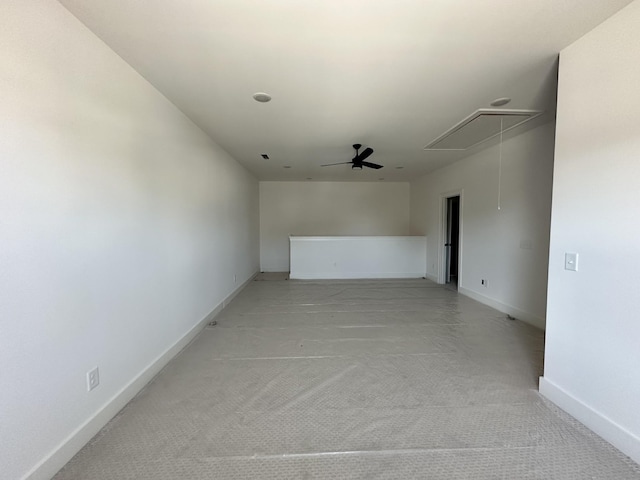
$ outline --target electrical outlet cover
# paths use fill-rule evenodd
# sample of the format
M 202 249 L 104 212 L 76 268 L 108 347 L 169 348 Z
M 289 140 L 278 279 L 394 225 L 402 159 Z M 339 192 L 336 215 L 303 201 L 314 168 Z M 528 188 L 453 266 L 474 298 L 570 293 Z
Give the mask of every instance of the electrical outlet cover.
M 98 367 L 95 367 L 95 368 L 86 373 L 87 383 L 87 391 L 90 391 L 96 388 L 99 384 L 99 371 Z

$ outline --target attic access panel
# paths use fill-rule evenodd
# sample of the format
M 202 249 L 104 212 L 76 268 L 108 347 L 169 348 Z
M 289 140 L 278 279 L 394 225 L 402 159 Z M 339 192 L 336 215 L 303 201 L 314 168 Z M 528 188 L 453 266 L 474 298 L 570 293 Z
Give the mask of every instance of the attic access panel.
M 503 133 L 539 116 L 543 112 L 531 110 L 480 109 L 479 109 L 448 130 L 423 148 L 426 150 L 466 150 L 500 134 L 501 129 Z

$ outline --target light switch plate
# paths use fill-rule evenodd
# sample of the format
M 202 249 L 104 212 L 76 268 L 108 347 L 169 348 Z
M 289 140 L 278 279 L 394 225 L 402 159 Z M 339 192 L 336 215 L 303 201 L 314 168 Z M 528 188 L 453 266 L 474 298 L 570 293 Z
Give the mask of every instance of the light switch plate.
M 578 253 L 572 253 L 568 252 L 566 253 L 565 254 L 565 270 L 574 271 L 578 271 Z

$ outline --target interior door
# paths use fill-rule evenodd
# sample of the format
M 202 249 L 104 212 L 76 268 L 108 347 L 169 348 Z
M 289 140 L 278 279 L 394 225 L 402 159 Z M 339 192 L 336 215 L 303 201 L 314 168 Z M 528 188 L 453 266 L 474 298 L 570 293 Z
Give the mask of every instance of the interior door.
M 447 198 L 446 209 L 446 221 L 445 244 L 445 283 L 451 283 L 451 273 L 452 239 L 453 225 L 452 198 Z

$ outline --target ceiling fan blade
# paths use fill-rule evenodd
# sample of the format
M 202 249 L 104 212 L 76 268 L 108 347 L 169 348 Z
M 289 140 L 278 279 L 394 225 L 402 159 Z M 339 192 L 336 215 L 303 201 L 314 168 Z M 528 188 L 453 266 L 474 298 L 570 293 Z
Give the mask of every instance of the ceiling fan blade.
M 321 165 L 321 167 L 331 166 L 336 165 L 349 164 L 354 163 L 350 161 L 348 162 L 343 162 L 328 164 Z
M 381 165 L 369 162 L 360 162 L 362 165 L 370 168 L 377 169 L 383 168 L 383 166 Z
M 361 161 L 369 157 L 374 152 L 372 148 L 368 147 L 361 153 L 357 156 L 358 161 Z

